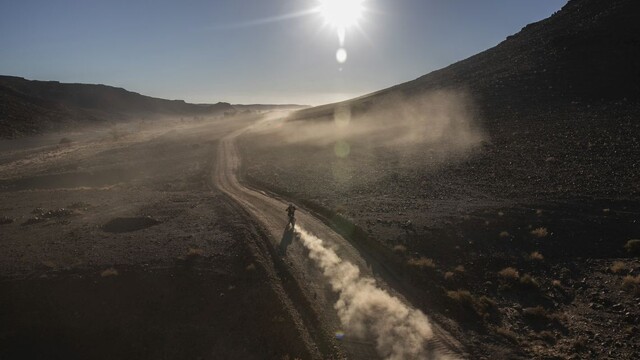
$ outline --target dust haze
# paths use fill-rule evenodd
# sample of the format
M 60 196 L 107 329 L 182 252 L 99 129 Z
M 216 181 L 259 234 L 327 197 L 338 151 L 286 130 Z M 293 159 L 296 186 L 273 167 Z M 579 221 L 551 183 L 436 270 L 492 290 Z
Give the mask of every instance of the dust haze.
M 323 146 L 335 145 L 337 155 L 341 157 L 344 152 L 355 146 L 366 149 L 385 148 L 401 154 L 413 154 L 429 149 L 452 155 L 466 154 L 476 148 L 487 137 L 482 129 L 474 100 L 466 91 L 440 90 L 417 96 L 409 97 L 396 94 L 386 96 L 372 104 L 349 105 L 349 103 L 337 105 L 333 113 L 333 119 L 317 119 L 313 121 L 287 121 L 270 126 L 262 126 L 261 131 L 279 136 L 279 140 L 284 144 L 299 144 Z

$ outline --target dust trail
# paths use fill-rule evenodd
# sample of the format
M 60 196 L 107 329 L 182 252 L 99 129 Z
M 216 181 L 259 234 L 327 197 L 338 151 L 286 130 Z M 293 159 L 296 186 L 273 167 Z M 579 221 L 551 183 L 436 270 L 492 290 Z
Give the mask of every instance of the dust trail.
M 317 264 L 329 280 L 333 290 L 339 294 L 339 299 L 335 305 L 339 318 L 347 333 L 363 338 L 374 338 L 376 342 L 376 347 L 379 354 L 386 359 L 394 360 L 399 359 L 426 359 L 428 356 L 426 347 L 427 341 L 433 337 L 433 332 L 427 317 L 420 311 L 409 307 L 387 292 L 377 287 L 374 279 L 361 276 L 359 268 L 351 263 L 340 258 L 335 251 L 324 246 L 323 241 L 298 227 L 301 241 L 306 248 L 310 251 L 309 255 Z

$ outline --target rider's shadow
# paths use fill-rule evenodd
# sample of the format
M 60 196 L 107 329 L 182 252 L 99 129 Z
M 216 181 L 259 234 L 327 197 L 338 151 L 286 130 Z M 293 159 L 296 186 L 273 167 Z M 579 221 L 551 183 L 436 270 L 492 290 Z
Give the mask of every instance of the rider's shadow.
M 280 242 L 279 249 L 280 253 L 282 256 L 286 255 L 287 249 L 290 246 L 294 239 L 295 235 L 294 230 L 288 226 L 287 226 L 284 231 Z

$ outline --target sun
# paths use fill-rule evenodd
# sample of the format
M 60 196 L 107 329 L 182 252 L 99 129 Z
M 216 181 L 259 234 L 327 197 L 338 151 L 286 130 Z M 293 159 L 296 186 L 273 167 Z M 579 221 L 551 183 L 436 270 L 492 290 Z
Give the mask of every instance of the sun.
M 320 0 L 319 10 L 327 22 L 338 29 L 343 31 L 357 24 L 361 17 L 363 12 L 363 4 L 364 0 Z

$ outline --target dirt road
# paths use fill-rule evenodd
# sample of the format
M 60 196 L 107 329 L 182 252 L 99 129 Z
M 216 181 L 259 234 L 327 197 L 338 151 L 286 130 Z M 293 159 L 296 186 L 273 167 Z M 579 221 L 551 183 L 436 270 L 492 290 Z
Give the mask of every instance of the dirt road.
M 234 140 L 247 129 L 240 129 L 220 139 L 213 179 L 214 185 L 239 203 L 265 227 L 274 248 L 278 251 L 319 323 L 311 325 L 316 341 L 327 342 L 324 351 L 333 351 L 352 359 L 395 358 L 410 356 L 418 358 L 455 358 L 463 356 L 458 342 L 409 305 L 403 296 L 388 285 L 382 268 L 364 256 L 347 241 L 321 221 L 305 211 L 297 211 L 297 230 L 295 234 L 285 231 L 287 220 L 285 210 L 286 202 L 242 185 L 237 177 L 241 159 Z M 424 329 L 424 336 L 415 335 Z

